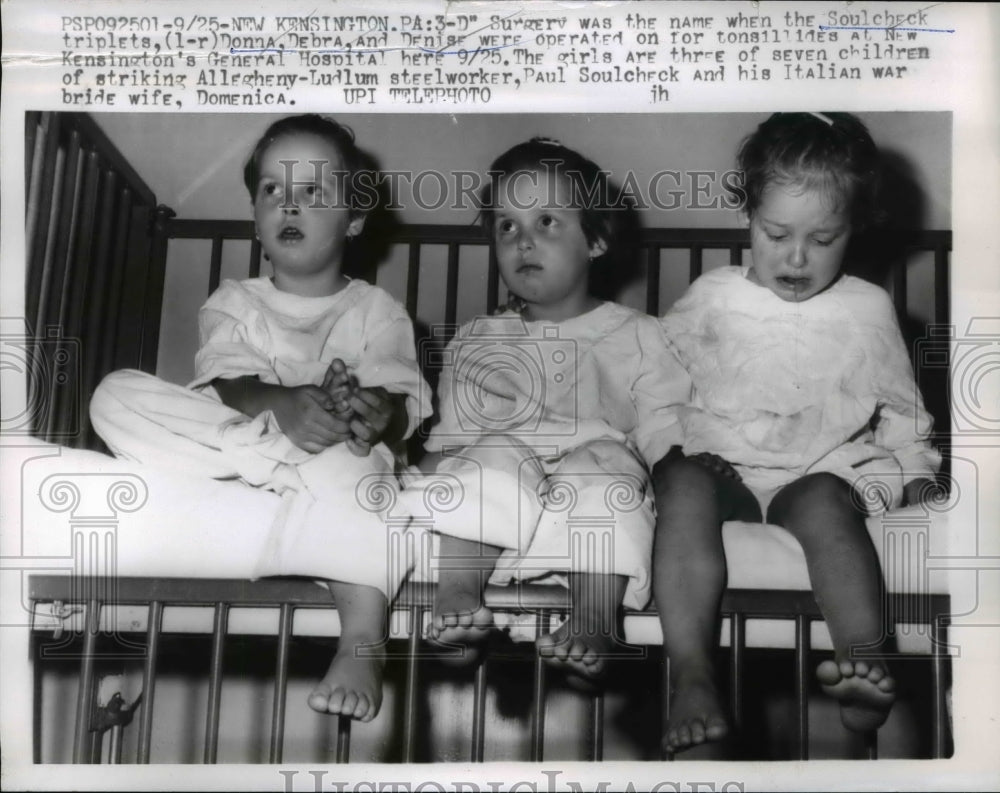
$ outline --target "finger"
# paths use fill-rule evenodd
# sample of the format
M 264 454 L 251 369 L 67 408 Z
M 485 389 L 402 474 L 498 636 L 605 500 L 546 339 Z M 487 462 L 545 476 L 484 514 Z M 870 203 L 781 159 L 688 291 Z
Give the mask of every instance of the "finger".
M 379 432 L 383 431 L 389 423 L 391 416 L 391 407 L 385 403 L 381 403 L 377 405 L 373 405 L 359 396 L 355 396 L 349 400 L 349 404 L 360 418 L 370 426 Z
M 332 410 L 334 406 L 334 400 L 328 393 L 321 388 L 314 386 L 307 386 L 302 388 L 302 393 L 322 410 Z
M 365 421 L 356 417 L 350 423 L 350 430 L 352 435 L 359 440 L 370 444 L 377 436 L 377 430 Z

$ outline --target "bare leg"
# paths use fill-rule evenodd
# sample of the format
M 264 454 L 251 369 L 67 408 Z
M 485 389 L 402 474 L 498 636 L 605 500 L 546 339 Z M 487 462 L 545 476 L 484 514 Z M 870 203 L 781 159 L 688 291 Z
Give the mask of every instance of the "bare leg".
M 621 607 L 629 577 L 622 575 L 583 573 L 569 573 L 572 608 L 568 620 L 554 632 L 539 638 L 536 643 L 539 653 L 546 662 L 567 672 L 569 682 L 584 688 L 602 679 L 607 671 L 608 661 L 615 656 L 620 657 L 627 652 L 622 636 Z
M 686 459 L 659 462 L 653 472 L 658 522 L 654 547 L 654 595 L 663 631 L 665 652 L 670 660 L 671 699 L 669 717 L 665 714 L 664 748 L 671 752 L 726 737 L 729 729 L 725 710 L 716 687 L 713 657 L 718 634 L 719 605 L 726 582 L 726 564 L 721 534 L 722 522 L 733 519 L 760 520 L 760 510 L 754 497 L 743 484 Z
M 769 509 L 768 522 L 784 526 L 798 539 L 804 551 L 815 597 L 829 628 L 835 651 L 835 661 L 825 661 L 817 668 L 817 676 L 826 692 L 840 701 L 842 722 L 851 730 L 870 731 L 885 722 L 895 698 L 895 680 L 889 675 L 885 664 L 877 655 L 885 640 L 882 612 L 883 581 L 877 556 L 865 524 L 865 517 L 853 500 L 850 485 L 835 475 L 821 473 L 807 476 L 787 486 L 776 496 Z M 867 658 L 861 659 L 854 652 L 863 650 Z
M 435 596 L 432 621 L 428 637 L 435 643 L 447 646 L 454 651 L 457 644 L 459 652 L 450 654 L 442 660 L 459 665 L 471 664 L 478 659 L 479 651 L 493 627 L 493 614 L 483 603 L 483 591 L 503 549 L 498 547 L 442 534 L 439 568 L 439 580 Z
M 382 643 L 386 635 L 388 604 L 386 597 L 379 589 L 363 585 L 330 581 L 329 586 L 340 616 L 342 628 L 336 654 L 326 674 L 309 696 L 308 705 L 316 711 L 351 717 L 363 722 L 371 721 L 378 714 L 382 697 L 382 681 L 384 661 L 380 656 L 366 654 L 379 651 L 371 649 Z

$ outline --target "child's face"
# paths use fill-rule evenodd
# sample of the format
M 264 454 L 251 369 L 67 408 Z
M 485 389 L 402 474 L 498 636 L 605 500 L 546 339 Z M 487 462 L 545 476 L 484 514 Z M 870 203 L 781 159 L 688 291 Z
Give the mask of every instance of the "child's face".
M 499 183 L 493 229 L 495 248 L 501 276 L 510 291 L 524 299 L 529 305 L 542 309 L 545 318 L 557 320 L 575 316 L 586 305 L 590 259 L 604 252 L 604 242 L 588 243 L 581 225 L 581 211 L 570 205 L 570 186 L 565 178 L 544 173 L 523 172 Z
M 769 289 L 781 299 L 792 302 L 805 301 L 822 291 L 834 281 L 840 272 L 851 229 L 849 216 L 845 207 L 839 206 L 823 191 L 794 185 L 772 184 L 764 191 L 761 202 L 750 222 L 752 260 L 751 280 Z
M 316 135 L 296 133 L 278 138 L 260 155 L 259 177 L 254 200 L 254 217 L 258 237 L 274 268 L 276 279 L 315 275 L 333 268 L 339 269 L 347 236 L 359 233 L 364 223 L 363 217 L 351 218 L 342 196 L 344 178 L 342 158 L 333 144 Z

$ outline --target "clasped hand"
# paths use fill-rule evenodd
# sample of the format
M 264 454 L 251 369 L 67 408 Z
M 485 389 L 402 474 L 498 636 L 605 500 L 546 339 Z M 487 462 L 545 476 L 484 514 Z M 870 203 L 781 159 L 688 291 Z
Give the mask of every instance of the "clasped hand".
M 315 453 L 342 441 L 354 455 L 364 457 L 379 442 L 391 423 L 394 406 L 384 388 L 362 388 L 341 359 L 336 359 L 330 364 L 321 386 L 307 385 L 287 388 L 272 407 L 278 424 L 291 441 L 304 450 Z

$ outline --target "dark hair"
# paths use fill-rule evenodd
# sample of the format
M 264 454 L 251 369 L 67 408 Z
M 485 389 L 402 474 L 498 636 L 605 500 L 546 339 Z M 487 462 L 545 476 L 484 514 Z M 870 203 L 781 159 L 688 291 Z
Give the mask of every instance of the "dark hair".
M 584 156 L 554 140 L 542 137 L 534 137 L 529 141 L 516 145 L 499 156 L 491 165 L 488 173 L 489 181 L 479 195 L 480 207 L 479 220 L 492 237 L 499 190 L 501 181 L 521 173 L 551 174 L 565 177 L 569 182 L 573 202 L 581 212 L 581 228 L 589 245 L 603 241 L 609 253 L 614 246 L 618 235 L 622 212 L 628 205 L 621 192 L 609 181 L 608 173 Z
M 354 133 L 350 128 L 331 119 L 315 114 L 306 114 L 283 118 L 270 126 L 257 142 L 253 151 L 245 164 L 243 174 L 244 182 L 251 196 L 251 200 L 255 202 L 257 185 L 259 178 L 260 159 L 268 148 L 281 137 L 298 134 L 310 134 L 327 141 L 335 147 L 340 155 L 346 176 L 343 200 L 353 215 L 360 211 L 352 199 L 355 188 L 355 180 L 365 161 L 365 157 L 355 143 Z
M 758 126 L 757 130 L 741 143 L 736 163 L 742 175 L 742 184 L 732 191 L 740 200 L 745 211 L 751 218 L 759 208 L 765 189 L 773 183 L 794 184 L 828 191 L 846 204 L 855 231 L 879 220 L 877 200 L 880 158 L 878 150 L 865 125 L 851 113 L 776 113 Z

